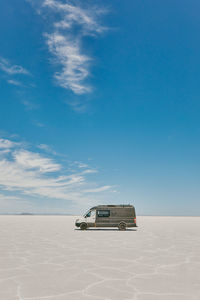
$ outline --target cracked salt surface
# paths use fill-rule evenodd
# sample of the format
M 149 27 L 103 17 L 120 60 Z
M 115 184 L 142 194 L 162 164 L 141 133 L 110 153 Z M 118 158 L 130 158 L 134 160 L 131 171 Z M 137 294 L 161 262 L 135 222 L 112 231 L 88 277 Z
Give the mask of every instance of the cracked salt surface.
M 96 300 L 200 300 L 200 217 L 137 217 L 139 228 L 125 231 L 92 229 L 85 231 L 76 230 L 74 224 L 76 217 L 62 216 L 0 216 L 0 300 Z

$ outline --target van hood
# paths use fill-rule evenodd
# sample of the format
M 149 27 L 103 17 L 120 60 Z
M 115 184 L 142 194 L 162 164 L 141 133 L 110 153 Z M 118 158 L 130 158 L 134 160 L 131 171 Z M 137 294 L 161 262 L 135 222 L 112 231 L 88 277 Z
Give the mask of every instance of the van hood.
M 81 216 L 81 218 L 80 216 L 77 220 L 76 218 L 76 223 L 79 223 L 87 221 L 86 220 L 86 218 L 85 218 Z

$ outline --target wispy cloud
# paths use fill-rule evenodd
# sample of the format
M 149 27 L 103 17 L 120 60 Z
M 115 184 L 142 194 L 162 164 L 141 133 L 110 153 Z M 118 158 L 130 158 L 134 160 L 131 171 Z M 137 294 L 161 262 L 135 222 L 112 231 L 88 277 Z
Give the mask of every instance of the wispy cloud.
M 104 32 L 107 28 L 101 25 L 98 20 L 100 15 L 105 14 L 106 10 L 95 6 L 91 7 L 82 7 L 79 5 L 70 3 L 70 1 L 67 2 L 69 3 L 64 3 L 54 0 L 45 0 L 43 6 L 49 7 L 55 11 L 62 13 L 62 19 L 54 24 L 55 27 L 65 29 L 69 29 L 78 24 L 81 26 L 80 30 L 81 30 L 83 34 L 89 35 L 89 34 L 93 35 Z
M 61 166 L 60 165 L 53 162 L 52 159 L 46 158 L 41 156 L 40 154 L 32 152 L 25 150 L 19 150 L 21 151 L 16 151 L 13 153 L 13 157 L 14 157 L 16 163 L 21 167 L 28 170 L 36 170 L 41 173 L 55 172 L 56 171 L 60 170 Z
M 89 176 L 91 177 L 95 170 L 93 170 L 86 164 L 80 165 L 70 173 L 65 160 L 64 164 L 62 161 L 57 161 L 58 158 L 55 154 L 50 157 L 46 154 L 38 151 L 33 151 L 24 146 L 26 144 L 18 143 L 8 139 L 0 139 L 0 147 L 4 152 L 4 153 L 0 160 L 0 183 L 1 193 L 5 192 L 14 193 L 14 196 L 23 199 L 24 195 L 28 195 L 30 197 L 36 197 L 48 199 L 67 200 L 77 204 L 86 201 L 91 200 L 90 195 L 94 193 L 97 194 L 108 191 L 112 191 L 112 187 L 109 185 L 98 185 L 95 181 L 89 180 Z
M 32 124 L 35 126 L 39 127 L 40 128 L 44 128 L 46 125 L 43 123 L 37 120 L 32 120 Z
M 0 57 L 0 69 L 3 73 L 4 74 L 3 77 L 7 82 L 9 84 L 19 88 L 25 87 L 24 83 L 22 83 L 21 78 L 21 76 L 27 75 L 31 75 L 29 71 L 23 67 L 19 65 L 10 64 L 12 63 L 9 60 L 2 57 Z M 20 77 L 20 81 L 19 79 Z
M 97 193 L 109 190 L 110 188 L 111 190 L 111 186 L 104 186 L 102 187 L 95 188 L 93 189 L 88 189 L 84 191 L 87 193 Z
M 16 147 L 18 144 L 19 146 L 19 143 L 11 141 L 11 140 L 0 138 L 0 149 L 3 149 L 8 150 L 8 149 Z
M 34 110 L 39 108 L 39 105 L 29 100 L 21 100 L 21 102 L 25 107 L 27 110 Z
M 57 152 L 52 149 L 49 145 L 45 144 L 42 144 L 38 145 L 38 148 L 47 152 L 54 155 L 57 155 Z
M 92 91 L 92 86 L 88 84 L 87 80 L 90 75 L 90 66 L 93 59 L 83 51 L 82 42 L 84 36 L 97 36 L 107 29 L 99 23 L 99 17 L 106 12 L 98 7 L 87 7 L 82 3 L 81 5 L 71 1 L 65 3 L 54 0 L 45 0 L 42 5 L 43 9 L 47 9 L 56 15 L 56 20 L 53 24 L 53 31 L 45 34 L 46 39 L 49 50 L 58 66 L 59 70 L 54 75 L 58 85 L 66 89 L 72 90 L 74 94 L 81 95 L 86 94 Z
M 11 80 L 7 80 L 8 83 L 16 86 L 22 86 L 22 83 L 20 81 L 16 80 L 9 79 Z
M 89 73 L 88 66 L 90 59 L 89 57 L 80 53 L 80 41 L 77 39 L 73 41 L 67 37 L 55 31 L 53 34 L 46 35 L 47 39 L 47 43 L 49 47 L 50 52 L 55 55 L 59 64 L 61 64 L 62 68 L 61 72 L 55 72 L 55 77 L 59 85 L 64 88 L 72 90 L 76 94 L 80 95 L 91 91 L 91 87 L 83 83 L 84 79 L 88 77 Z
M 23 74 L 28 75 L 31 73 L 21 66 L 17 65 L 12 65 L 7 59 L 0 57 L 0 69 L 6 73 L 10 75 Z

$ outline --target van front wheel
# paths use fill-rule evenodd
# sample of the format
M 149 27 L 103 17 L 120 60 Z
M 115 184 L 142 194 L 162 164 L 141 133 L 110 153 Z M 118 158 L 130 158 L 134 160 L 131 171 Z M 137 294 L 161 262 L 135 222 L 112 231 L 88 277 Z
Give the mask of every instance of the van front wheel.
M 121 223 L 120 222 L 118 226 L 119 230 L 121 230 L 125 231 L 126 229 L 126 223 L 122 222 Z
M 86 230 L 87 228 L 87 224 L 85 223 L 81 223 L 80 226 L 81 231 L 82 230 Z

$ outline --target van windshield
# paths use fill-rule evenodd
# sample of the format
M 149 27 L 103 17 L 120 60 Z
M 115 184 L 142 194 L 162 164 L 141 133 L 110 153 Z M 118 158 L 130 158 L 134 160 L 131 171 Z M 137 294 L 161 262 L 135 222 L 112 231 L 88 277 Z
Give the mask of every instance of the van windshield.
M 88 211 L 83 215 L 86 219 L 86 217 L 90 217 L 91 215 L 91 211 Z
M 94 217 L 96 213 L 96 212 L 97 211 L 93 210 L 91 211 L 85 212 L 87 213 L 83 216 L 86 218 L 90 217 Z

